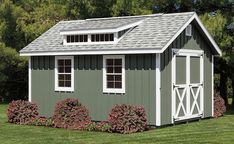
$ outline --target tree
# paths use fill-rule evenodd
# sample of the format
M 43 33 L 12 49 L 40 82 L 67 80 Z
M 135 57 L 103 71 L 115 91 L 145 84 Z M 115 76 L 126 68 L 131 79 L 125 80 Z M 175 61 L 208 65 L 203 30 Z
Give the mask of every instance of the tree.
M 5 101 L 9 101 L 15 99 L 26 99 L 27 97 L 27 58 L 19 56 L 17 51 L 16 50 L 9 47 L 6 47 L 4 43 L 0 43 L 0 97 L 4 99 Z
M 226 106 L 228 104 L 227 89 L 227 81 L 230 73 L 227 69 L 231 68 L 228 64 L 230 61 L 230 53 L 232 53 L 232 44 L 234 40 L 232 36 L 231 35 L 227 33 L 226 28 L 228 19 L 222 15 L 220 11 L 215 12 L 217 13 L 211 13 L 213 14 L 207 13 L 205 13 L 205 14 L 201 16 L 201 20 L 202 20 L 207 29 L 213 37 L 220 47 L 223 53 L 223 55 L 222 57 L 218 59 L 218 67 L 215 68 L 217 69 L 220 74 L 220 95 L 224 98 Z
M 26 43 L 22 43 L 24 38 L 22 33 L 21 32 L 17 30 L 17 22 L 16 24 L 17 19 L 23 15 L 24 14 L 24 10 L 21 8 L 14 5 L 11 1 L 7 0 L 3 0 L 2 4 L 0 6 L 0 41 L 4 42 L 7 46 L 16 48 L 18 50 L 24 46 L 25 44 Z
M 132 1 L 128 0 L 115 0 L 117 1 L 113 4 L 112 11 L 112 16 L 129 16 L 134 15 L 151 14 L 152 12 L 152 8 L 150 7 L 149 6 L 150 1 L 140 0 L 136 0 Z

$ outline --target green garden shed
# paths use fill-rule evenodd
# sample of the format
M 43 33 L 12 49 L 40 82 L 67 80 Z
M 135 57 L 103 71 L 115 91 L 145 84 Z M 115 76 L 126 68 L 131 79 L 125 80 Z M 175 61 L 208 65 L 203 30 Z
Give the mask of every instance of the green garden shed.
M 41 116 L 52 116 L 56 102 L 68 98 L 78 98 L 88 109 L 93 120 L 107 120 L 111 108 L 116 104 L 131 104 L 144 106 L 147 113 L 148 120 L 150 125 L 160 126 L 193 119 L 213 117 L 213 72 L 214 56 L 221 56 L 221 51 L 213 39 L 202 24 L 196 13 L 192 12 L 185 13 L 157 14 L 150 15 L 117 17 L 67 21 L 61 21 L 20 51 L 20 56 L 29 56 L 29 100 L 38 104 Z

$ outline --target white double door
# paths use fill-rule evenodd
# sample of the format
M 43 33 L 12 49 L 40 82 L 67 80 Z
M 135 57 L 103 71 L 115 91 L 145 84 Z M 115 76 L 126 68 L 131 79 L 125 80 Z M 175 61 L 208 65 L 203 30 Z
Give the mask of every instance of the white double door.
M 198 50 L 174 49 L 173 48 L 172 69 L 172 110 L 173 120 L 176 121 L 185 120 L 198 117 L 202 117 L 203 113 L 203 103 L 204 99 L 203 92 L 203 51 Z

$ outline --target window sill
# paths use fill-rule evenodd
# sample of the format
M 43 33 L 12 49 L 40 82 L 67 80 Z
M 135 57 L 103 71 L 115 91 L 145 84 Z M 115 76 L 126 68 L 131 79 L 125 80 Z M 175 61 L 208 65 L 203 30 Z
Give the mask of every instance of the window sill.
M 60 88 L 55 88 L 55 91 L 64 92 L 74 92 L 74 89 L 73 88 L 69 88 L 59 87 Z
M 105 89 L 104 88 L 103 93 L 110 93 L 121 94 L 125 94 L 125 90 L 123 89 Z

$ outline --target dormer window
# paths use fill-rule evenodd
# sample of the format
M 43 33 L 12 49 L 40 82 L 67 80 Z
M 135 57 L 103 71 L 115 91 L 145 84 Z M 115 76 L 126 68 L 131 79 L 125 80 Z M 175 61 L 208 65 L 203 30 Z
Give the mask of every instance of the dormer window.
M 60 35 L 64 36 L 63 37 L 63 44 L 66 45 L 90 45 L 95 44 L 93 45 L 102 44 L 117 44 L 127 33 L 131 31 L 139 25 L 144 20 L 140 20 L 135 22 L 130 21 L 128 24 L 124 22 L 123 24 L 119 23 L 115 23 L 115 20 L 111 21 L 105 19 L 104 21 L 105 25 L 104 25 L 106 28 L 95 23 L 95 20 L 89 20 L 82 21 L 76 25 L 71 25 L 60 31 Z M 92 25 L 89 25 L 90 21 L 91 21 Z M 85 24 L 87 23 L 88 25 Z
M 88 35 L 68 35 L 66 36 L 67 38 L 67 43 L 75 43 L 84 42 L 88 42 Z
M 114 41 L 114 34 L 112 33 L 110 34 L 92 34 L 91 37 L 91 42 L 101 42 Z

